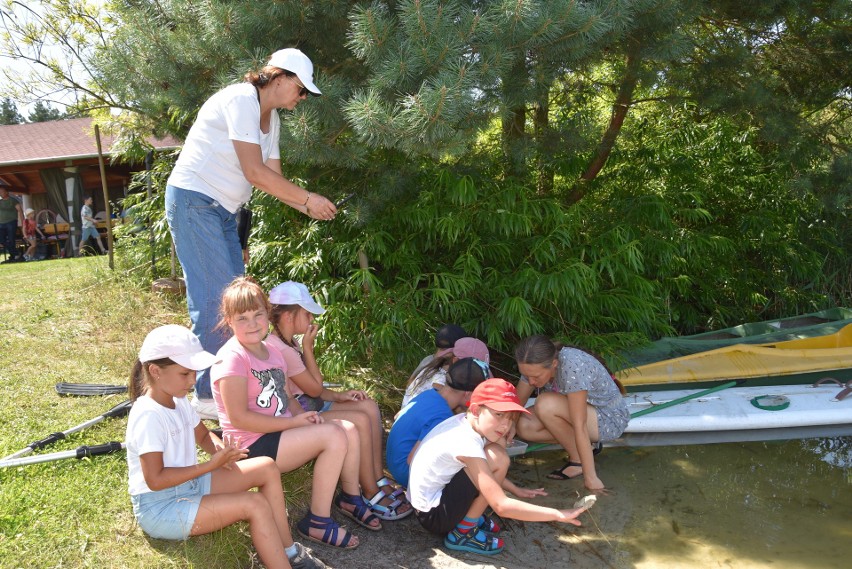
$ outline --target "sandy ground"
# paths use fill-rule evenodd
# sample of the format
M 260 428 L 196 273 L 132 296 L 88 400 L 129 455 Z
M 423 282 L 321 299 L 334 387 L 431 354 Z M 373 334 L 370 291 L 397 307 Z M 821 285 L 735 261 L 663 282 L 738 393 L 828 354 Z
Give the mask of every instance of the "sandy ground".
M 632 567 L 629 551 L 619 551 L 619 546 L 605 537 L 611 533 L 617 535 L 629 519 L 629 511 L 621 505 L 613 507 L 619 496 L 602 496 L 591 510 L 581 516 L 582 527 L 556 523 L 526 522 L 504 519 L 501 535 L 506 544 L 504 551 L 494 556 L 467 554 L 444 549 L 441 538 L 425 531 L 413 516 L 397 522 L 385 522 L 383 531 L 371 532 L 350 523 L 346 526 L 354 530 L 361 542 L 356 550 L 342 551 L 304 541 L 333 569 L 354 568 L 454 569 L 459 568 L 505 569 L 526 568 L 568 568 L 579 569 Z M 509 476 L 517 484 L 527 487 L 545 487 L 549 496 L 534 499 L 535 503 L 556 507 L 571 507 L 583 492 L 582 480 L 554 481 L 545 478 L 546 474 L 561 464 L 561 453 L 547 452 L 515 460 Z

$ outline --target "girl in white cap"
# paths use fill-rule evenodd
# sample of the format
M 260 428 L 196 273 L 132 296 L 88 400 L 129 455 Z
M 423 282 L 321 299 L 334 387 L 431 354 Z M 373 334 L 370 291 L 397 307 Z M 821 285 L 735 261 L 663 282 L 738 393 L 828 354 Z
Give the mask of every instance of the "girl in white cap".
M 238 440 L 226 437 L 224 442 L 208 430 L 187 401 L 186 396 L 194 384 L 196 370 L 210 367 L 216 360 L 215 356 L 203 350 L 196 336 L 183 326 L 167 325 L 152 330 L 145 339 L 130 378 L 131 409 L 126 436 L 129 488 L 135 517 L 145 533 L 155 538 L 177 540 L 213 532 L 239 521 L 248 521 L 254 546 L 267 568 L 326 568 L 302 545 L 292 542 L 279 470 L 269 458 L 244 459 L 247 453 Z M 199 464 L 196 455 L 196 444 L 211 455 L 210 460 Z
M 336 206 L 324 197 L 300 187 L 282 176 L 279 134 L 280 130 L 279 109 L 292 110 L 310 95 L 319 96 L 321 92 L 314 83 L 314 67 L 308 56 L 298 49 L 286 48 L 275 52 L 261 71 L 246 74 L 244 82 L 226 87 L 211 96 L 201 107 L 167 183 L 165 198 L 166 217 L 186 279 L 187 301 L 192 327 L 205 349 L 215 353 L 228 338 L 216 329 L 218 308 L 223 291 L 234 278 L 244 273 L 245 260 L 237 229 L 237 216 L 241 206 L 250 201 L 253 186 L 314 219 L 331 220 L 336 214 Z M 202 418 L 215 418 L 209 375 L 205 369 L 198 375 L 194 403 Z
M 304 411 L 292 395 L 287 379 L 288 367 L 281 353 L 265 341 L 269 331 L 269 301 L 263 289 L 248 277 L 238 277 L 226 289 L 222 297 L 220 325 L 229 327 L 234 336 L 216 354 L 222 360 L 211 368 L 212 388 L 224 434 L 240 439 L 249 450 L 249 456 L 263 456 L 273 458 L 281 472 L 289 472 L 314 460 L 310 508 L 306 516 L 296 524 L 299 534 L 310 540 L 339 548 L 355 548 L 359 543 L 358 538 L 342 527 L 331 516 L 332 500 L 342 512 L 367 529 L 377 531 L 381 529 L 381 523 L 361 497 L 358 480 L 359 446 L 357 441 L 350 445 L 348 434 L 342 425 L 326 421 L 315 411 Z M 334 495 L 339 479 L 341 490 L 336 500 Z
M 323 386 L 324 380 L 316 360 L 315 343 L 319 328 L 313 321 L 313 316 L 325 313 L 325 309 L 315 302 L 304 284 L 289 280 L 274 287 L 268 295 L 272 306 L 270 317 L 272 332 L 266 341 L 281 351 L 287 363 L 291 389 L 304 409 L 320 411 L 325 419 L 337 422 L 345 428 L 351 444 L 358 443 L 360 447 L 359 481 L 364 495 L 374 514 L 383 520 L 394 521 L 408 516 L 414 512 L 404 496 L 404 491 L 382 474 L 382 442 L 383 432 L 378 405 L 362 390 L 333 391 Z M 296 341 L 296 336 L 301 336 L 301 345 Z M 357 432 L 351 432 L 352 425 Z

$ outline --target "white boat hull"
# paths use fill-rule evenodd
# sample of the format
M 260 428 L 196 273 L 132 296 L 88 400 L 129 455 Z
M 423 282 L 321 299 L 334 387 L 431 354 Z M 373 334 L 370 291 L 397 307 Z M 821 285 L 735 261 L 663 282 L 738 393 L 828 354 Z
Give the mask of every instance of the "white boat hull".
M 604 446 L 655 446 L 778 440 L 842 436 L 852 436 L 852 395 L 838 401 L 835 397 L 843 390 L 838 385 L 832 383 L 814 387 L 807 385 L 732 387 L 698 397 L 631 419 L 623 436 L 616 440 L 607 442 Z M 631 414 L 702 391 L 697 389 L 633 392 L 625 396 Z M 752 399 L 766 395 L 786 397 L 790 405 L 781 410 L 762 409 L 752 404 Z M 521 443 L 509 449 L 512 456 L 533 450 L 560 449 L 558 445 L 543 445 L 529 444 L 527 449 Z

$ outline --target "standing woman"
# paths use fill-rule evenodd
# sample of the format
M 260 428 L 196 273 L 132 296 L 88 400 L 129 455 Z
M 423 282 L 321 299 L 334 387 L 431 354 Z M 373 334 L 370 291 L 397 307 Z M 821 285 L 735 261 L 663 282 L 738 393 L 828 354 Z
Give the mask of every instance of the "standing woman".
M 260 71 L 247 73 L 243 83 L 226 87 L 209 98 L 200 110 L 167 183 L 166 196 L 166 215 L 186 281 L 188 308 L 193 330 L 206 350 L 215 354 L 227 339 L 216 327 L 222 292 L 234 278 L 244 273 L 244 261 L 237 230 L 237 213 L 241 205 L 249 201 L 254 186 L 315 219 L 326 220 L 334 218 L 336 211 L 334 204 L 324 197 L 301 188 L 282 176 L 279 143 L 280 123 L 278 109 L 293 110 L 309 93 L 316 96 L 322 94 L 313 82 L 313 63 L 298 49 L 289 48 L 277 51 Z M 194 406 L 202 418 L 216 418 L 208 370 L 203 370 L 196 380 Z
M 520 401 L 525 404 L 535 389 L 540 390 L 531 414 L 522 416 L 516 428 L 519 438 L 532 442 L 557 442 L 568 452 L 568 461 L 561 468 L 549 473 L 548 478 L 562 480 L 583 476 L 585 488 L 593 491 L 605 488 L 596 471 L 593 452 L 593 444 L 618 438 L 627 426 L 629 414 L 623 395 L 623 388 L 599 359 L 588 352 L 555 342 L 544 336 L 536 335 L 522 340 L 516 348 L 515 355 L 519 370 L 522 376 L 517 388 Z

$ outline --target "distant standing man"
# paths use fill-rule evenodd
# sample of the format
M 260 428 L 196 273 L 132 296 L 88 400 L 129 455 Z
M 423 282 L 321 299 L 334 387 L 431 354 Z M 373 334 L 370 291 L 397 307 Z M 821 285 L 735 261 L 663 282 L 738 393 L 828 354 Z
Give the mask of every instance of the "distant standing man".
M 105 254 L 106 250 L 101 240 L 99 232 L 96 226 L 97 220 L 93 215 L 93 198 L 89 196 L 85 198 L 83 207 L 81 209 L 82 233 L 78 249 L 78 256 L 81 255 L 83 247 L 87 243 L 89 238 L 95 238 L 101 253 Z
M 280 123 L 278 109 L 292 110 L 309 95 L 322 95 L 313 80 L 313 65 L 310 59 L 298 49 L 287 48 L 277 51 L 260 71 L 247 73 L 244 82 L 226 87 L 210 97 L 201 107 L 167 183 L 166 196 L 166 215 L 186 281 L 187 301 L 193 331 L 207 352 L 217 353 L 227 338 L 215 328 L 223 289 L 236 277 L 244 274 L 244 260 L 237 229 L 237 211 L 251 198 L 252 185 L 315 219 L 328 220 L 334 218 L 337 209 L 326 197 L 305 190 L 282 176 L 279 143 Z M 203 419 L 218 419 L 212 397 L 209 370 L 202 370 L 197 375 L 193 405 Z
M 4 186 L 0 186 L 0 241 L 4 246 L 8 257 L 5 262 L 14 262 L 20 260 L 15 247 L 16 234 L 18 225 L 23 226 L 23 213 L 22 208 L 18 200 L 10 196 L 8 189 Z

